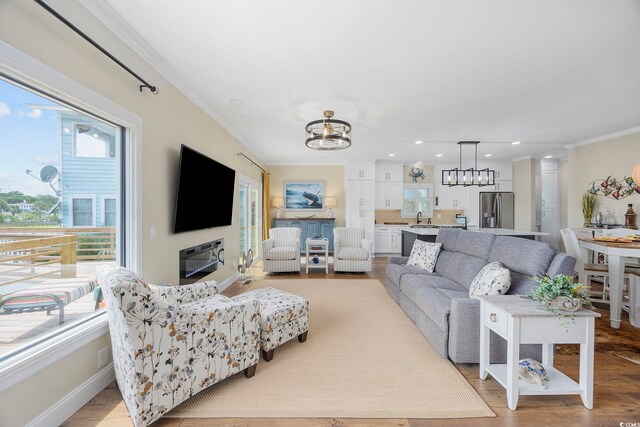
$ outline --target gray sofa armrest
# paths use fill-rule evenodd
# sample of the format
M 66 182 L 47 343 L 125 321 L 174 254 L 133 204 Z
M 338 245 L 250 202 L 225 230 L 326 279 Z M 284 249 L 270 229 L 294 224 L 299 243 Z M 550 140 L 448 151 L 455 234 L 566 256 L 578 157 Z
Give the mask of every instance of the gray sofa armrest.
M 565 253 L 561 252 L 554 257 L 548 269 L 547 274 L 550 276 L 561 274 L 573 276 L 576 262 L 575 258 Z
M 473 298 L 455 298 L 451 300 L 451 309 L 449 319 L 449 338 L 448 349 L 449 357 L 456 363 L 476 363 L 479 359 L 480 335 L 480 300 Z
M 402 257 L 389 257 L 388 259 L 388 263 L 391 264 L 401 264 L 399 265 L 407 264 L 408 258 L 409 257 L 404 257 L 400 256 Z

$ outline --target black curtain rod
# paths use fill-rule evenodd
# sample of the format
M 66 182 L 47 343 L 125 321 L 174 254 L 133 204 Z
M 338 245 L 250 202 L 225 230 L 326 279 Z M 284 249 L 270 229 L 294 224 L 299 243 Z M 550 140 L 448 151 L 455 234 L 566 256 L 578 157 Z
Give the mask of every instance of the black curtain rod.
M 251 163 L 255 166 L 262 170 L 263 172 L 268 173 L 265 169 L 264 169 L 258 164 L 246 155 L 243 153 L 241 152 L 236 155 L 241 156 L 245 158 Z
M 133 76 L 143 84 L 139 86 L 141 93 L 143 88 L 149 89 L 151 93 L 158 94 L 159 90 L 156 86 L 152 85 L 145 80 L 115 57 L 91 38 L 69 21 L 48 5 L 43 0 L 33 0 L 38 4 L 63 23 L 112 60 Z

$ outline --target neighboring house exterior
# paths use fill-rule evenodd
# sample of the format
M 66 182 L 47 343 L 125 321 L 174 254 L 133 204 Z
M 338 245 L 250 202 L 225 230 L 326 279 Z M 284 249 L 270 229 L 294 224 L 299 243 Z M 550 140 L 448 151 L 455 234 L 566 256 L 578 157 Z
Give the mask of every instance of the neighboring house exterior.
M 34 204 L 29 203 L 24 200 L 23 202 L 10 204 L 10 206 L 16 206 L 24 213 L 29 213 L 33 212 L 34 206 Z
M 59 110 L 61 162 L 61 180 L 59 184 L 61 203 L 60 211 L 62 219 L 61 227 L 115 227 L 117 219 L 116 211 L 117 178 L 116 141 L 120 136 L 115 127 L 71 110 Z

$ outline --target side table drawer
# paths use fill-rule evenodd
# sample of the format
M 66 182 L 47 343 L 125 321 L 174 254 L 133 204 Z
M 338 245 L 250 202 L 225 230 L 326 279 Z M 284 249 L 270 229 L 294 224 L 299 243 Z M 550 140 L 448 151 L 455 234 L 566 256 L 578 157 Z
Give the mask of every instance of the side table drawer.
M 508 329 L 508 318 L 507 314 L 502 311 L 497 309 L 491 305 L 487 304 L 485 310 L 485 317 L 483 320 L 484 324 L 485 324 L 498 333 L 504 337 L 506 337 Z

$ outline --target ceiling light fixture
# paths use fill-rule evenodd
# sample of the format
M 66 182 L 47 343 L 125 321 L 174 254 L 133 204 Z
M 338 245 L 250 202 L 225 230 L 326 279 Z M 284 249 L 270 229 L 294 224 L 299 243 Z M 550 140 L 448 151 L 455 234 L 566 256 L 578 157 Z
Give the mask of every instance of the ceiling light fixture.
M 492 157 L 492 154 L 486 154 L 483 156 L 488 157 Z
M 548 159 L 549 159 L 553 157 L 552 155 L 548 155 L 543 158 Z
M 512 145 L 517 145 L 521 143 L 520 141 L 516 141 L 512 142 Z
M 436 154 L 436 157 L 441 157 L 444 155 L 442 154 Z
M 482 169 L 478 169 L 477 162 L 477 146 L 480 141 L 460 141 L 458 144 L 460 148 L 460 154 L 459 167 L 457 168 L 442 171 L 442 185 L 453 186 L 480 186 L 495 185 L 495 170 L 487 168 Z M 462 156 L 463 146 L 471 146 L 472 144 L 475 148 L 474 163 L 472 167 L 463 170 L 462 163 L 463 165 Z
M 390 153 L 389 156 L 389 157 L 393 157 L 396 155 L 394 153 Z
M 421 144 L 424 142 L 420 140 L 417 141 L 415 141 L 415 144 Z
M 307 134 L 307 138 L 305 142 L 306 146 L 312 149 L 324 151 L 342 150 L 351 146 L 351 125 L 345 121 L 333 119 L 334 111 L 328 110 L 324 112 L 324 119 L 312 121 L 305 126 L 305 130 Z

